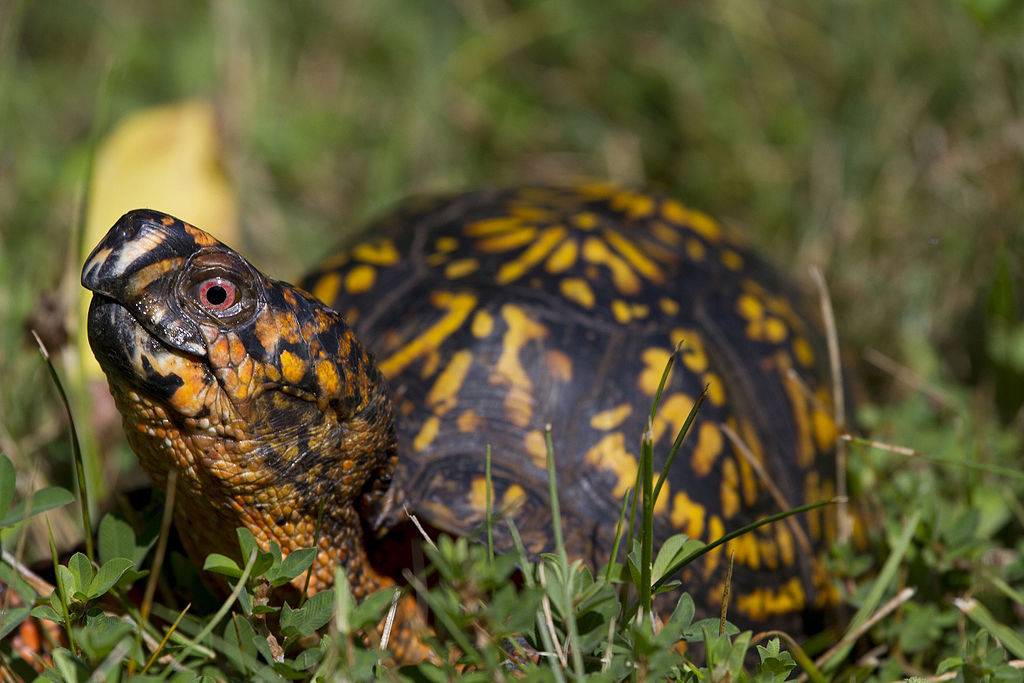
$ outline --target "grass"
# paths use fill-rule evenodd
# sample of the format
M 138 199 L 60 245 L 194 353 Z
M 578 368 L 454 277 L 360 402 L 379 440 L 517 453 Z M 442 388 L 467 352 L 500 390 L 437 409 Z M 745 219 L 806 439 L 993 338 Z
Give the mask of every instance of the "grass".
M 867 552 L 837 549 L 833 560 L 854 607 L 872 613 L 906 586 L 916 595 L 869 629 L 878 652 L 850 654 L 860 680 L 892 680 L 911 673 L 993 679 L 999 658 L 1024 658 L 994 645 L 999 624 L 1021 631 L 1023 498 L 1020 480 L 1024 391 L 1024 178 L 1021 85 L 1024 81 L 1024 8 L 1011 0 L 791 1 L 772 3 L 513 2 L 281 4 L 279 3 L 10 2 L 0 7 L 0 450 L 10 456 L 18 472 L 18 499 L 48 485 L 76 485 L 64 415 L 26 328 L 39 328 L 69 386 L 94 507 L 139 477 L 114 417 L 99 413 L 88 380 L 78 376 L 80 336 L 72 315 L 82 294 L 76 282 L 83 255 L 75 232 L 94 146 L 125 114 L 149 105 L 196 96 L 215 101 L 222 132 L 221 161 L 242 206 L 243 245 L 260 267 L 277 276 L 295 275 L 322 257 L 325 237 L 357 226 L 406 194 L 594 175 L 664 189 L 722 219 L 806 284 L 812 263 L 826 273 L 854 380 L 858 426 L 877 441 L 909 447 L 912 453 L 854 445 L 850 459 L 850 494 L 872 511 Z M 80 512 L 49 512 L 58 547 L 81 541 Z M 49 556 L 46 526 L 32 526 L 27 557 Z M 8 549 L 17 535 L 9 530 L 0 536 Z

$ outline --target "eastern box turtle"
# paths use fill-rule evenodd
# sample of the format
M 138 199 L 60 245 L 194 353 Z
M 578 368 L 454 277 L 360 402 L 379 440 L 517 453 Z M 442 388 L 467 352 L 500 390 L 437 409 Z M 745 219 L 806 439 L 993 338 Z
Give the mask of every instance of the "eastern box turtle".
M 88 321 L 89 338 L 121 412 L 129 442 L 158 487 L 177 469 L 176 524 L 193 559 L 236 546 L 235 526 L 247 525 L 264 547 L 274 539 L 285 552 L 312 545 L 318 510 L 323 507 L 322 531 L 311 591 L 331 585 L 334 565 L 344 565 L 357 598 L 392 581 L 374 561 L 373 548 L 405 521 L 405 508 L 441 531 L 477 536 L 485 517 L 485 448 L 493 448 L 494 509 L 513 518 L 530 552 L 552 549 L 544 428 L 550 424 L 568 549 L 598 566 L 608 560 L 623 496 L 635 482 L 640 441 L 665 363 L 680 340 L 683 348 L 652 425 L 657 471 L 700 391 L 709 392 L 656 505 L 656 537 L 682 532 L 706 541 L 781 509 L 833 496 L 835 427 L 821 341 L 791 288 L 752 253 L 724 237 L 718 223 L 674 199 L 598 185 L 489 191 L 415 202 L 372 227 L 363 240 L 323 262 L 298 288 L 263 275 L 238 254 L 191 225 L 152 210 L 125 214 L 89 256 L 81 282 L 94 293 Z M 684 571 L 683 582 L 704 614 L 717 614 L 728 556 L 736 555 L 729 617 L 742 626 L 781 620 L 835 599 L 818 554 L 834 533 L 831 517 L 820 510 L 740 536 Z

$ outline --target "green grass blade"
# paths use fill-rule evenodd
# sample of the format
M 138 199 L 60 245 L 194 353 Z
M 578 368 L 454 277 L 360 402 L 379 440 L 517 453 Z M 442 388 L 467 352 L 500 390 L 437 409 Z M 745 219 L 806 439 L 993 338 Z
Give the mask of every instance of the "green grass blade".
M 999 640 L 1004 647 L 1019 659 L 1024 659 L 1024 639 L 1018 631 L 996 620 L 989 610 L 981 603 L 971 598 L 955 598 L 954 602 L 955 606 L 978 626 L 986 630 Z
M 640 584 L 637 586 L 641 609 L 641 618 L 646 625 L 650 622 L 652 600 L 651 577 L 653 557 L 653 514 L 654 504 L 653 481 L 653 453 L 652 428 L 649 422 L 641 443 L 640 467 L 641 473 L 642 492 L 641 545 Z
M 660 474 L 659 478 L 654 490 L 654 497 L 656 502 L 673 462 L 683 442 L 691 427 L 695 417 L 707 396 L 708 391 L 708 387 L 706 384 L 703 390 L 695 402 L 681 428 L 678 433 Z
M 669 568 L 661 578 L 654 582 L 653 589 L 657 590 L 677 572 L 691 562 L 717 547 L 731 540 L 762 526 L 784 519 L 791 516 L 836 503 L 835 498 L 805 505 L 772 515 L 740 528 L 723 536 L 682 558 Z
M 93 535 L 89 511 L 88 490 L 83 459 L 77 431 L 68 399 L 62 383 L 51 360 L 48 349 L 33 329 L 32 334 L 38 345 L 51 378 L 57 389 L 68 420 L 73 457 L 75 465 L 80 494 L 83 528 L 86 547 L 86 554 L 90 561 L 94 561 Z
M 863 623 L 867 621 L 880 604 L 884 595 L 895 580 L 900 567 L 922 514 L 920 510 L 915 510 L 907 521 L 891 552 L 859 609 L 858 609 L 847 628 L 847 633 L 857 630 Z M 839 666 L 848 656 L 853 644 L 852 641 L 844 647 L 838 650 L 826 661 L 822 663 L 821 669 L 827 672 Z

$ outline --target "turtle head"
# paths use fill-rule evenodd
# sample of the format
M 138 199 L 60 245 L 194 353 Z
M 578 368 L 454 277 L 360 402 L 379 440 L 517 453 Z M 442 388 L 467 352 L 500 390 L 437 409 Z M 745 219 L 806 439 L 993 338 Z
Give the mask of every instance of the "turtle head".
M 338 313 L 296 287 L 266 277 L 241 256 L 206 233 L 169 215 L 138 209 L 122 216 L 93 251 L 83 269 L 82 284 L 94 293 L 87 322 L 90 345 L 105 373 L 123 419 L 126 435 L 144 467 L 161 487 L 172 469 L 177 471 L 180 502 L 174 512 L 187 546 L 200 557 L 213 550 L 223 551 L 226 534 L 234 547 L 234 526 L 248 525 L 264 543 L 275 540 L 286 550 L 312 545 L 319 506 L 327 506 L 322 537 L 337 545 L 356 532 L 345 527 L 360 525 L 360 509 L 374 504 L 387 488 L 396 461 L 393 416 L 384 379 Z M 332 560 L 346 561 L 343 552 Z

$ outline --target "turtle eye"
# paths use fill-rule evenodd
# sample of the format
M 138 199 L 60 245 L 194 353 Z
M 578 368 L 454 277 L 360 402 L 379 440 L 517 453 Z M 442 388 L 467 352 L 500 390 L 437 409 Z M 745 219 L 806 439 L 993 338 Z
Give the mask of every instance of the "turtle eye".
M 211 317 L 220 325 L 242 324 L 260 306 L 261 296 L 258 287 L 258 275 L 234 253 L 221 249 L 199 250 L 180 272 L 175 286 L 177 298 L 185 313 L 209 321 Z
M 200 283 L 198 293 L 199 302 L 204 308 L 216 312 L 227 310 L 234 304 L 237 297 L 237 290 L 234 284 L 228 280 L 220 277 L 212 277 Z

